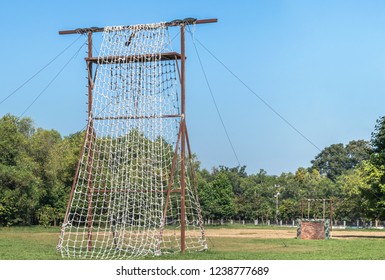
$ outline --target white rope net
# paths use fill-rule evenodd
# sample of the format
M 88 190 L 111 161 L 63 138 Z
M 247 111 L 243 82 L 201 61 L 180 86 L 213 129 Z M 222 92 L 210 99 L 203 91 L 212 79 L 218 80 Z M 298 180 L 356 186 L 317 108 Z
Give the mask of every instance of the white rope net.
M 92 109 L 88 122 L 83 149 L 73 191 L 61 232 L 58 248 L 63 256 L 73 258 L 102 259 L 121 259 L 181 251 L 181 219 L 185 220 L 185 249 L 196 251 L 206 249 L 206 243 L 191 161 L 187 159 L 185 167 L 185 216 L 181 217 L 181 146 L 180 129 L 182 122 L 179 106 L 179 84 L 177 60 L 164 58 L 163 54 L 171 51 L 171 41 L 164 23 L 155 24 L 105 28 L 96 70 L 93 91 Z

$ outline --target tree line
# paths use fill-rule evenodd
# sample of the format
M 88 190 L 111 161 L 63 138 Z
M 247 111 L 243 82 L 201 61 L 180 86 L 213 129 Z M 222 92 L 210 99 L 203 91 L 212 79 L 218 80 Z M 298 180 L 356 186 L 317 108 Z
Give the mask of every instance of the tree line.
M 341 143 L 331 145 L 323 149 L 310 163 L 310 167 L 300 167 L 293 173 L 283 173 L 279 175 L 270 175 L 262 169 L 257 174 L 247 174 L 245 166 L 228 167 L 224 166 L 214 167 L 210 170 L 201 168 L 198 160 L 194 156 L 199 197 L 203 218 L 207 220 L 258 220 L 263 223 L 277 219 L 287 221 L 291 221 L 300 217 L 304 212 L 302 203 L 308 199 L 320 199 L 318 205 L 312 205 L 312 215 L 321 217 L 323 208 L 322 199 L 333 199 L 333 219 L 353 221 L 385 220 L 385 117 L 380 117 L 376 122 L 370 141 L 354 140 L 345 145 Z M 21 118 L 8 114 L 0 118 L 0 225 L 6 226 L 19 225 L 57 225 L 63 220 L 84 136 L 84 131 L 62 137 L 58 131 L 36 128 L 31 118 Z

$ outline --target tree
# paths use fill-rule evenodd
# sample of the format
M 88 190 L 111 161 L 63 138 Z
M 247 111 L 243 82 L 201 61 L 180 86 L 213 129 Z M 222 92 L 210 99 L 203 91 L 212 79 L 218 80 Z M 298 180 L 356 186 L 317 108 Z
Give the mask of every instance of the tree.
M 365 181 L 363 171 L 359 165 L 357 168 L 353 169 L 338 177 L 336 183 L 341 189 L 341 193 L 335 201 L 334 204 L 334 212 L 337 219 L 352 221 L 359 219 L 364 219 L 368 214 L 368 208 L 367 210 L 368 203 L 367 198 L 363 196 L 361 191 L 369 187 Z
M 372 159 L 372 163 L 376 164 L 377 165 L 384 165 L 385 163 L 385 116 L 383 116 L 376 120 L 376 123 L 375 128 L 371 135 L 371 144 L 373 148 L 373 152 L 374 152 Z
M 312 165 L 311 169 L 315 169 L 319 171 L 321 175 L 326 175 L 330 180 L 335 181 L 338 176 L 360 164 L 364 160 L 366 160 L 370 158 L 372 151 L 368 141 L 361 140 L 356 141 L 351 141 L 345 146 L 341 143 L 332 145 L 324 149 L 311 161 Z
M 29 153 L 29 143 L 30 131 L 33 131 L 32 122 L 28 119 L 20 119 L 14 116 L 7 114 L 0 119 L 0 212 L 0 221 L 3 225 L 22 224 L 30 224 L 34 222 L 34 216 L 37 205 L 38 207 L 39 188 L 41 185 L 41 181 L 37 174 L 37 165 Z
M 55 191 L 55 186 L 56 182 L 50 175 L 50 170 L 52 167 L 49 162 L 51 153 L 54 148 L 58 144 L 62 141 L 60 133 L 54 130 L 45 130 L 41 128 L 38 128 L 33 135 L 32 134 L 29 140 L 30 144 L 30 154 L 37 165 L 37 169 L 38 174 L 35 174 L 41 179 L 42 183 L 39 189 L 39 204 L 43 207 L 46 205 L 54 205 L 56 197 L 54 193 Z
M 377 166 L 370 161 L 364 161 L 360 168 L 364 183 L 360 189 L 361 194 L 365 199 L 365 206 L 367 209 L 367 213 L 368 217 L 378 219 L 385 219 L 385 166 L 381 165 Z
M 232 191 L 232 187 L 229 179 L 224 172 L 220 172 L 216 174 L 215 179 L 211 182 L 203 184 L 199 188 L 199 195 L 201 204 L 202 212 L 204 218 L 219 219 L 227 219 L 233 217 L 235 212 L 235 207 L 234 196 Z
M 331 146 L 327 147 L 320 152 L 315 158 L 316 159 L 311 161 L 312 165 L 312 169 L 315 169 L 319 171 L 321 175 L 326 175 L 330 179 L 334 181 L 336 177 L 342 174 L 345 170 L 349 169 L 350 165 L 350 160 L 342 143 L 337 144 L 332 144 Z
M 26 139 L 22 133 L 20 133 L 18 125 L 20 120 L 17 117 L 7 114 L 0 119 L 0 164 L 5 164 L 3 165 L 11 166 L 16 164 L 17 159 L 22 152 L 25 152 L 26 144 Z
M 365 199 L 365 205 L 367 209 L 367 216 L 371 218 L 380 219 L 385 219 L 385 115 L 376 120 L 375 128 L 371 135 L 371 143 L 373 150 L 370 160 L 362 162 L 359 171 L 363 179 L 364 183 L 360 189 L 361 196 Z
M 295 199 L 289 198 L 288 199 L 282 200 L 279 206 L 279 210 L 280 218 L 284 220 L 294 220 L 300 217 L 300 212 L 301 210 L 298 203 Z
M 241 192 L 240 186 L 242 178 L 246 178 L 247 176 L 246 170 L 246 166 L 239 166 L 230 168 L 225 166 L 218 166 L 220 167 L 218 169 L 214 168 L 213 171 L 214 176 L 217 172 L 221 173 L 225 173 L 229 179 L 232 186 L 233 191 L 235 195 L 240 195 L 242 191 Z
M 369 160 L 373 152 L 373 149 L 369 142 L 364 140 L 352 140 L 346 145 L 345 149 L 350 160 L 349 169 L 349 170 L 353 169 L 359 165 L 364 161 Z
M 247 219 L 253 219 L 258 218 L 259 215 L 258 210 L 262 204 L 263 200 L 260 181 L 258 180 L 259 178 L 255 175 L 251 175 L 244 179 L 243 179 L 240 185 L 241 194 L 236 196 L 236 214 L 238 218 Z
M 57 223 L 58 220 L 62 220 L 64 217 L 74 177 L 79 159 L 79 158 L 85 131 L 69 135 L 62 140 L 56 143 L 49 152 L 45 171 L 47 178 L 52 188 L 45 198 L 46 199 L 41 201 L 41 207 L 51 206 L 56 214 L 55 218 L 51 222 Z
M 274 195 L 276 195 L 277 190 L 275 186 L 276 180 L 275 176 L 268 176 L 265 170 L 261 170 L 256 174 L 250 175 L 242 179 L 240 187 L 241 194 L 236 196 L 236 210 L 238 218 L 247 219 L 262 219 L 262 221 L 266 221 L 272 218 L 275 202 Z

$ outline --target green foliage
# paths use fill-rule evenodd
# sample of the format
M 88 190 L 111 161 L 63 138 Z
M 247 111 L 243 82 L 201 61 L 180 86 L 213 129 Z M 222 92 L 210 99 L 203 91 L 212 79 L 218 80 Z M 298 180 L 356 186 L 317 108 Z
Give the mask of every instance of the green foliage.
M 319 171 L 321 175 L 325 175 L 334 182 L 340 174 L 341 175 L 348 170 L 350 170 L 357 166 L 361 162 L 370 158 L 372 150 L 368 142 L 362 140 L 357 141 L 353 141 L 349 142 L 349 144 L 345 146 L 341 143 L 332 145 L 324 149 L 311 161 L 312 165 L 311 169 L 315 169 Z
M 385 162 L 385 116 L 383 116 L 378 119 L 377 119 L 376 123 L 375 128 L 371 135 L 371 143 L 374 152 L 377 157 L 377 160 L 379 164 L 384 164 Z
M 234 195 L 232 190 L 232 186 L 228 177 L 224 172 L 220 172 L 215 175 L 215 179 L 211 182 L 201 185 L 199 191 L 200 201 L 202 205 L 202 213 L 205 218 L 218 219 L 227 219 L 233 217 L 235 212 Z
M 8 193 L 4 193 L 2 198 L 0 201 L 0 216 L 1 224 L 7 226 L 12 226 L 13 224 L 18 222 L 17 213 L 17 209 L 14 202 L 14 198 L 12 197 L 10 192 L 6 192 Z
M 371 156 L 373 153 L 373 149 L 371 145 L 370 146 L 370 142 L 362 140 L 351 140 L 345 147 L 345 149 L 347 153 L 350 160 L 349 166 L 349 170 L 350 170 L 360 165 L 363 161 L 368 160 L 369 160 Z
M 33 224 L 34 212 L 38 204 L 38 192 L 41 181 L 37 173 L 37 164 L 30 155 L 29 143 L 30 132 L 33 131 L 32 122 L 30 119 L 19 119 L 10 115 L 6 115 L 0 119 L 0 148 L 0 196 L 1 206 L 0 223 L 4 225 L 27 224 Z
M 240 187 L 241 182 L 242 178 L 246 178 L 247 176 L 246 170 L 246 166 L 239 166 L 231 168 L 224 166 L 218 166 L 220 167 L 218 169 L 214 168 L 213 171 L 214 176 L 217 172 L 221 173 L 225 173 L 230 181 L 232 188 L 233 192 L 235 195 L 239 195 L 242 191 Z
M 361 189 L 365 187 L 365 183 L 363 179 L 362 173 L 360 169 L 356 168 L 338 177 L 336 183 L 340 188 L 341 192 L 340 199 L 336 200 L 334 204 L 335 211 L 338 213 L 340 218 L 344 220 L 353 221 L 361 219 L 366 216 L 365 201 L 361 193 Z
M 365 205 L 367 209 L 367 216 L 370 218 L 381 219 L 385 219 L 385 184 L 384 180 L 385 176 L 385 166 L 381 165 L 377 166 L 369 161 L 365 161 L 362 165 L 360 170 L 363 178 L 364 183 L 360 189 L 361 195 L 365 200 Z
M 13 225 L 24 225 L 40 223 L 47 224 L 46 220 L 49 215 L 49 222 L 52 222 L 52 216 L 49 212 L 55 213 L 53 220 L 54 225 L 64 214 L 66 202 L 69 192 L 78 159 L 81 142 L 75 137 L 68 137 L 63 140 L 58 132 L 54 130 L 44 130 L 40 128 L 36 129 L 31 119 L 27 118 L 20 119 L 9 114 L 0 118 L 0 224 L 8 226 Z
M 39 225 L 46 227 L 50 225 L 55 221 L 57 214 L 55 208 L 49 205 L 46 205 L 42 207 L 37 211 L 38 221 L 39 219 Z
M 342 174 L 345 169 L 346 171 L 349 167 L 349 158 L 344 148 L 343 144 L 332 144 L 331 146 L 327 147 L 319 154 L 316 157 L 311 163 L 313 164 L 312 168 L 319 170 L 320 173 L 326 175 L 330 180 L 335 180 L 337 176 Z
M 0 119 L 0 163 L 9 166 L 14 166 L 19 155 L 24 152 L 25 146 L 26 137 L 20 131 L 19 125 L 20 123 L 19 119 L 14 116 L 7 114 Z
M 290 198 L 289 199 L 283 200 L 280 206 L 279 207 L 279 211 L 281 219 L 286 220 L 286 221 L 289 220 L 291 221 L 297 219 L 301 215 L 300 211 L 301 211 L 299 207 L 298 206 L 298 201 Z
M 259 173 L 245 177 L 241 180 L 240 191 L 237 196 L 237 217 L 243 219 L 261 219 L 262 221 L 266 221 L 272 219 L 273 215 L 274 207 L 274 202 L 273 197 L 276 193 L 276 190 L 274 186 L 275 178 L 274 176 L 268 176 L 265 170 L 260 170 Z

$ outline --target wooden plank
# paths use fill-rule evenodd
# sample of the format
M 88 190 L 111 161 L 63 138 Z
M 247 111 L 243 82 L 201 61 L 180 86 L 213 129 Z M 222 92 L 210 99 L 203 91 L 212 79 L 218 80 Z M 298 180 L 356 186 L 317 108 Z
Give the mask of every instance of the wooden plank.
M 85 58 L 85 60 L 93 63 L 102 64 L 110 64 L 127 63 L 150 62 L 150 61 L 161 60 L 161 61 L 166 60 L 180 60 L 181 58 L 181 54 L 174 52 L 169 52 L 171 53 L 151 54 L 138 55 L 122 56 L 115 56 L 97 57 Z
M 103 32 L 105 28 L 95 27 L 92 27 L 88 28 L 78 28 L 73 30 L 69 30 L 59 31 L 60 36 L 61 35 L 76 34 L 84 34 L 90 32 Z M 191 23 L 187 22 L 186 24 L 186 19 L 178 21 L 179 20 L 169 22 L 164 25 L 172 27 L 175 26 L 179 26 L 182 22 L 186 25 L 197 24 L 216 23 L 218 21 L 215 17 L 211 19 L 195 20 L 195 21 Z

